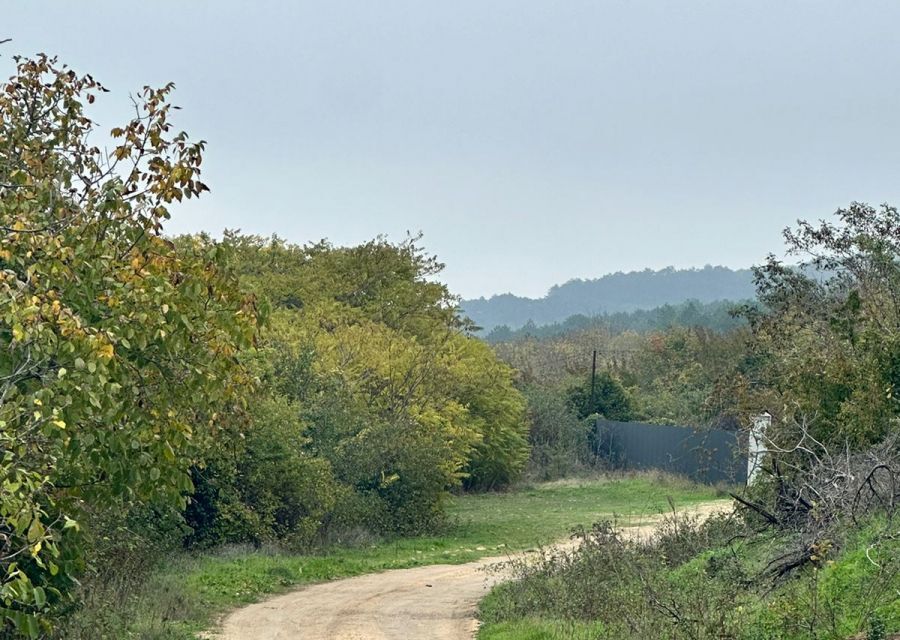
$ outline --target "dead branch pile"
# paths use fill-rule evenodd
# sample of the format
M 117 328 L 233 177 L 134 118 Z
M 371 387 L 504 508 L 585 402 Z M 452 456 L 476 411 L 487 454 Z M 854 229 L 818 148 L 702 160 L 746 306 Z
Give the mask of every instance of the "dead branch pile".
M 877 514 L 886 516 L 889 531 L 900 503 L 900 437 L 896 434 L 864 452 L 853 452 L 848 448 L 835 452 L 811 436 L 808 430 L 801 427 L 798 442 L 790 447 L 779 446 L 774 442 L 768 442 L 768 462 L 764 470 L 768 477 L 749 495 L 730 494 L 748 513 L 747 521 L 758 531 L 774 528 L 789 535 L 793 543 L 769 563 L 763 572 L 776 581 L 808 563 L 820 563 L 837 547 L 848 529 L 858 527 L 861 521 Z

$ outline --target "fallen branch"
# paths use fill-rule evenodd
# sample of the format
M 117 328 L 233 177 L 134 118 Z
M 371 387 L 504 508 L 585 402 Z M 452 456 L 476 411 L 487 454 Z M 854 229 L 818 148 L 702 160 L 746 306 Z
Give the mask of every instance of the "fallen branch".
M 780 520 L 763 507 L 753 503 L 730 491 L 729 495 L 734 499 L 743 505 L 759 514 L 772 524 L 777 526 L 781 524 Z

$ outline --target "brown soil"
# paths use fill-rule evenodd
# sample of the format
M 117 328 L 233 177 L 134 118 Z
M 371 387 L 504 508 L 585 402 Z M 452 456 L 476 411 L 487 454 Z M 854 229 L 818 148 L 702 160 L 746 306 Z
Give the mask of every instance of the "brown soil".
M 236 610 L 224 619 L 220 630 L 208 637 L 220 640 L 471 640 L 477 631 L 476 606 L 492 585 L 503 579 L 502 571 L 484 571 L 489 567 L 498 565 L 509 558 L 487 558 L 474 562 L 457 565 L 437 565 L 390 571 L 311 585 L 296 591 Z M 730 502 L 720 502 L 699 505 L 683 511 L 703 517 L 732 508 Z M 649 537 L 658 523 L 657 521 L 623 529 L 629 537 Z

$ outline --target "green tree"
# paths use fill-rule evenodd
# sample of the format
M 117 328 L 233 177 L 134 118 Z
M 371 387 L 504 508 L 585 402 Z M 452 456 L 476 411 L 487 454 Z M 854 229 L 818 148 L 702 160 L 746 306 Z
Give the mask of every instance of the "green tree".
M 527 399 L 527 409 L 531 450 L 528 474 L 543 481 L 566 476 L 589 462 L 589 427 L 578 415 L 568 400 L 564 389 L 540 385 L 528 385 L 522 391 Z
M 597 372 L 593 388 L 589 380 L 582 384 L 573 386 L 569 391 L 569 402 L 576 411 L 580 420 L 595 414 L 610 420 L 623 421 L 632 420 L 635 416 L 631 397 L 619 381 L 608 371 Z
M 206 188 L 199 180 L 203 142 L 191 143 L 184 133 L 172 133 L 168 98 L 173 86 L 142 90 L 134 119 L 111 132 L 116 145 L 108 155 L 88 141 L 95 127 L 84 109 L 105 89 L 90 76 L 79 76 L 53 58 L 17 59 L 17 72 L 0 90 L 0 298 L 0 564 L 0 618 L 26 636 L 41 635 L 50 608 L 65 596 L 85 558 L 78 525 L 88 509 L 122 509 L 141 503 L 182 505 L 192 488 L 188 471 L 200 443 L 213 437 L 250 382 L 237 360 L 240 351 L 252 345 L 259 315 L 253 297 L 242 295 L 225 263 L 226 247 L 196 238 L 179 250 L 160 234 L 170 203 L 201 194 Z
M 348 502 L 359 504 L 355 497 L 364 496 L 371 506 L 359 523 L 394 532 L 415 532 L 434 527 L 443 516 L 442 504 L 448 490 L 465 482 L 470 488 L 507 485 L 522 472 L 528 451 L 523 399 L 512 383 L 512 369 L 497 360 L 491 349 L 468 333 L 469 325 L 459 314 L 455 299 L 437 278 L 443 266 L 419 247 L 417 237 L 393 245 L 381 237 L 357 247 L 336 247 L 324 242 L 300 247 L 279 240 L 229 234 L 228 243 L 234 248 L 245 285 L 274 302 L 271 324 L 263 341 L 277 355 L 269 379 L 273 387 L 299 405 L 310 455 L 327 458 L 339 483 L 350 491 Z
M 900 215 L 895 207 L 884 205 L 878 208 L 854 202 L 847 208 L 836 211 L 836 221 L 800 222 L 796 228 L 784 231 L 788 254 L 799 259 L 796 265 L 787 265 L 773 257 L 755 271 L 759 298 L 764 307 L 745 311 L 752 322 L 760 374 L 765 384 L 777 392 L 781 406 L 774 408 L 791 422 L 809 422 L 814 434 L 821 442 L 846 443 L 858 447 L 881 440 L 894 426 L 900 411 L 900 302 Z
M 453 352 L 455 360 L 450 366 L 452 394 L 466 409 L 467 415 L 479 437 L 466 467 L 466 484 L 469 488 L 490 489 L 509 485 L 518 478 L 529 456 L 528 426 L 525 414 L 526 406 L 525 398 L 513 387 L 513 370 L 498 360 L 486 343 L 458 334 L 454 339 Z

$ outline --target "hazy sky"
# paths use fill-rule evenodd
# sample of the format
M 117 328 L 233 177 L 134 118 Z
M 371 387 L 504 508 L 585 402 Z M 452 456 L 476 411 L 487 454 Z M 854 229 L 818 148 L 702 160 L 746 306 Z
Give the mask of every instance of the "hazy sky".
M 171 232 L 232 228 L 304 242 L 326 237 L 338 244 L 357 243 L 381 233 L 399 241 L 408 232 L 424 231 L 424 245 L 448 264 L 444 277 L 455 292 L 470 297 L 508 291 L 540 297 L 551 284 L 620 270 L 713 264 L 748 266 L 781 246 L 780 229 L 799 217 L 822 217 L 852 200 L 900 203 L 900 2 L 709 1 L 545 1 L 519 0 L 252 2 L 183 0 L 179 2 L 6 2 L 0 18 L 0 36 L 14 39 L 0 49 L 0 71 L 9 76 L 12 53 L 54 52 L 79 71 L 92 73 L 112 90 L 94 112 L 107 128 L 129 116 L 128 91 L 173 80 L 177 83 L 178 125 L 208 142 L 204 179 L 213 190 L 199 202 L 175 209 Z

